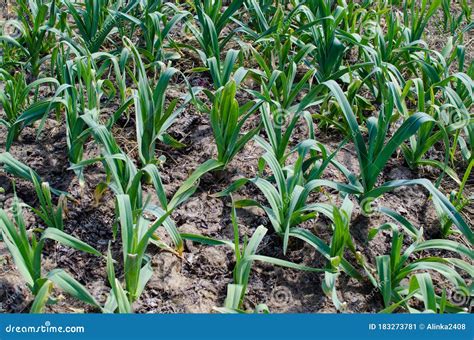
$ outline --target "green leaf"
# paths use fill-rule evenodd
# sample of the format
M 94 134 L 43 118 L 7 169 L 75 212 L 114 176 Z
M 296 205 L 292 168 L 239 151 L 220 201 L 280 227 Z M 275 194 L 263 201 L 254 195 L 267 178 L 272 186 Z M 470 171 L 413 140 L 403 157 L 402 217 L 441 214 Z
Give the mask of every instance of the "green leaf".
M 413 180 L 398 180 L 387 182 L 380 186 L 366 193 L 362 198 L 363 199 L 370 197 L 376 198 L 387 192 L 399 187 L 415 185 L 420 185 L 426 188 L 430 193 L 434 204 L 439 212 L 446 215 L 458 228 L 465 236 L 470 243 L 474 245 L 474 235 L 470 227 L 464 220 L 456 209 L 446 197 L 446 196 L 439 191 L 428 179 L 415 179 Z
M 437 311 L 436 297 L 433 284 L 431 277 L 428 273 L 422 273 L 416 274 L 416 278 L 417 278 L 424 304 L 426 310 L 436 313 Z
M 244 292 L 243 293 L 244 286 L 239 284 L 228 284 L 227 287 L 227 295 L 224 304 L 225 308 L 232 309 L 237 309 L 240 307 L 240 303 L 241 297 L 242 296 Z
M 47 228 L 43 233 L 40 240 L 49 239 L 54 240 L 62 244 L 73 248 L 77 250 L 82 251 L 98 256 L 102 256 L 102 254 L 98 251 L 92 247 L 80 240 L 55 228 Z
M 213 238 L 195 234 L 180 233 L 181 237 L 185 240 L 187 240 L 210 246 L 227 246 L 231 248 L 232 249 L 234 249 L 234 245 L 232 242 L 224 240 L 220 240 Z
M 377 270 L 379 277 L 379 286 L 382 293 L 385 306 L 388 307 L 392 300 L 392 284 L 391 273 L 390 256 L 386 255 L 376 257 Z
M 44 310 L 46 305 L 49 300 L 53 287 L 53 282 L 49 281 L 46 281 L 42 286 L 36 296 L 32 306 L 30 310 L 30 313 L 36 314 L 40 313 L 44 313 Z
M 47 274 L 47 278 L 51 281 L 55 283 L 58 287 L 68 294 L 77 299 L 92 306 L 102 309 L 100 305 L 92 295 L 88 292 L 86 288 L 71 276 L 63 270 L 60 269 L 56 269 Z

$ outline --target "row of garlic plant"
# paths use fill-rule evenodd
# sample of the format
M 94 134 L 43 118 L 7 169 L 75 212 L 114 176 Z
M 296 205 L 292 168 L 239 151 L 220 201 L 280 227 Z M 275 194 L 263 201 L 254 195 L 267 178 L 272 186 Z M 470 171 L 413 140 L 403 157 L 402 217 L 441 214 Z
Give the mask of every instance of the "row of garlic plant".
M 408 262 L 413 253 L 431 248 L 448 250 L 471 261 L 473 233 L 460 211 L 471 201 L 463 192 L 473 167 L 472 149 L 474 134 L 472 117 L 474 65 L 465 60 L 464 34 L 473 27 L 469 5 L 462 1 L 458 18 L 447 12 L 449 1 L 421 1 L 419 8 L 414 1 L 365 1 L 360 4 L 326 0 L 282 1 L 238 0 L 225 6 L 221 0 L 189 1 L 184 4 L 160 1 L 101 2 L 92 0 L 82 3 L 39 0 L 35 3 L 19 0 L 18 37 L 2 36 L 1 78 L 6 84 L 0 99 L 6 117 L 0 122 L 8 128 L 7 150 L 13 145 L 23 128 L 36 122 L 39 135 L 51 112 L 66 125 L 70 166 L 83 184 L 83 170 L 92 163 L 102 162 L 108 178 L 96 188 L 97 199 L 108 188 L 116 195 L 117 218 L 123 247 L 124 283 L 115 277 L 114 259 L 107 253 L 107 274 L 112 291 L 105 305 L 100 305 L 78 282 L 63 272 L 46 280 L 38 271 L 28 281 L 36 298 L 33 311 L 43 311 L 53 283 L 72 295 L 107 312 L 130 312 L 153 273 L 146 251 L 150 243 L 182 253 L 184 238 L 211 245 L 229 245 L 234 249 L 237 263 L 224 311 L 241 311 L 252 261 L 259 260 L 306 270 L 317 270 L 275 259 L 263 258 L 256 254 L 265 230 L 259 227 L 248 243 L 241 245 L 233 211 L 235 242 L 210 239 L 197 235 L 181 235 L 171 217 L 172 212 L 196 191 L 199 177 L 208 172 L 225 169 L 251 139 L 264 150 L 255 179 L 240 179 L 215 196 L 227 196 L 249 182 L 255 184 L 268 203 L 257 202 L 251 198 L 234 202 L 236 207 L 257 206 L 264 210 L 287 252 L 290 238 L 302 239 L 327 258 L 323 288 L 339 310 L 345 308 L 337 293 L 337 278 L 342 272 L 358 280 L 367 279 L 382 292 L 386 312 L 401 308 L 414 312 L 411 297 L 422 299 L 425 309 L 437 312 L 461 310 L 447 300 L 445 291 L 438 297 L 428 272 L 436 270 L 467 296 L 471 290 L 456 270 L 472 273 L 472 268 L 466 260 L 435 257 Z M 408 185 L 421 185 L 428 191 L 440 218 L 442 235 L 462 234 L 468 246 L 446 239 L 424 241 L 422 231 L 396 212 L 382 207 L 377 211 L 393 221 L 376 230 L 392 230 L 392 254 L 376 257 L 376 267 L 355 246 L 349 231 L 354 200 L 364 212 L 371 212 L 373 201 L 390 191 Z M 185 145 L 166 132 L 190 103 L 209 117 L 217 149 L 216 159 L 202 163 L 169 201 L 159 174 L 159 142 L 178 148 Z M 34 182 L 40 207 L 33 209 L 48 228 L 40 232 L 41 238 L 51 238 L 49 230 L 59 230 L 61 236 L 52 239 L 80 249 L 62 232 L 64 201 L 69 195 L 52 190 L 30 169 L 5 152 L 0 159 L 6 171 Z M 423 165 L 438 169 L 440 175 L 435 183 L 425 178 L 378 183 L 388 161 L 400 150 L 410 168 L 415 171 Z M 111 131 L 121 116 L 134 112 L 139 156 L 138 165 L 119 147 Z M 14 222 L 4 218 L 2 234 L 13 254 L 29 241 L 41 256 L 34 231 L 27 235 L 19 216 Z M 431 50 L 422 37 L 440 8 L 452 34 L 442 52 Z M 333 235 L 328 243 L 299 225 L 304 221 L 315 220 L 320 213 L 330 218 Z M 359 165 L 357 174 L 350 171 L 334 157 L 345 144 L 353 142 Z M 339 148 L 331 151 L 315 138 L 314 123 L 322 130 L 336 130 L 343 136 Z M 312 194 L 325 187 L 335 191 L 344 199 L 342 206 L 311 201 Z M 186 50 L 197 55 L 201 65 L 181 73 L 173 64 Z M 169 101 L 166 97 L 171 80 L 183 78 L 188 89 L 186 96 Z M 209 73 L 213 89 L 191 87 L 186 79 L 188 73 Z M 84 160 L 84 146 L 91 138 L 101 149 L 100 157 Z M 143 192 L 144 183 L 152 183 L 161 206 L 153 206 Z M 459 184 L 458 190 L 446 196 L 440 188 L 445 175 Z M 302 122 L 307 124 L 308 137 L 294 145 L 294 128 Z M 170 235 L 174 245 L 163 244 L 154 233 L 162 225 Z M 444 160 L 429 160 L 427 153 L 440 144 L 445 150 Z M 335 169 L 347 179 L 344 183 L 324 179 L 328 169 Z M 103 118 L 102 107 L 119 102 L 114 114 Z M 469 164 L 459 178 L 454 166 L 461 160 Z M 257 126 L 246 131 L 243 124 L 256 116 Z M 245 91 L 253 98 L 242 105 L 237 97 Z M 403 235 L 410 237 L 410 246 L 402 252 Z M 15 264 L 28 263 L 26 255 L 15 258 Z M 51 95 L 44 97 L 37 94 L 46 87 Z M 51 193 L 63 197 L 55 206 Z M 239 44 L 241 51 L 227 48 L 233 43 Z M 12 73 L 16 66 L 21 68 L 24 72 Z M 80 243 L 83 251 L 95 252 Z M 402 279 L 411 279 L 408 288 Z M 357 62 L 349 59 L 352 52 Z M 413 274 L 420 269 L 427 273 Z

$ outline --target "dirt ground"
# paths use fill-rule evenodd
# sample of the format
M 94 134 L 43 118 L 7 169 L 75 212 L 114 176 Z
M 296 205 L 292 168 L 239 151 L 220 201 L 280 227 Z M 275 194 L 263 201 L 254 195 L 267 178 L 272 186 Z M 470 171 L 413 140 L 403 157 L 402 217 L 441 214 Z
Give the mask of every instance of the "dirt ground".
M 38 140 L 34 127 L 26 128 L 11 149 L 12 154 L 38 172 L 52 187 L 69 192 L 78 202 L 69 202 L 65 230 L 105 253 L 112 234 L 114 219 L 113 195 L 108 191 L 97 205 L 93 197 L 94 188 L 106 177 L 100 164 L 87 167 L 85 174 L 85 186 L 81 188 L 72 171 L 68 170 L 66 135 L 63 122 L 58 122 L 51 116 Z M 224 304 L 227 284 L 232 282 L 233 254 L 228 248 L 204 246 L 187 242 L 183 258 L 151 246 L 149 250 L 155 272 L 140 299 L 134 306 L 137 313 L 207 313 Z M 257 161 L 262 152 L 255 143 L 251 142 L 236 157 L 224 174 L 207 174 L 202 178 L 199 189 L 192 198 L 175 211 L 172 217 L 181 232 L 195 233 L 222 239 L 232 239 L 233 231 L 230 221 L 230 199 L 211 197 L 240 177 L 254 177 L 257 172 Z M 330 298 L 326 297 L 321 288 L 323 274 L 303 272 L 255 263 L 252 270 L 245 307 L 251 309 L 264 302 L 273 313 L 329 313 L 336 312 Z M 167 156 L 161 171 L 163 181 L 170 196 L 197 166 L 217 154 L 208 118 L 189 106 L 171 128 L 171 135 L 187 145 L 183 149 L 172 149 L 159 144 L 157 154 Z M 88 288 L 99 301 L 104 302 L 109 289 L 106 276 L 104 259 L 49 243 L 44 254 L 45 270 L 63 268 Z M 250 235 L 261 224 L 269 229 L 258 253 L 316 267 L 323 267 L 326 259 L 305 243 L 293 240 L 285 257 L 282 252 L 282 241 L 272 230 L 271 224 L 260 209 L 239 209 L 238 214 L 241 237 Z M 375 203 L 396 210 L 417 226 L 423 227 L 427 239 L 440 236 L 436 214 L 427 192 L 419 187 L 407 187 L 386 194 Z M 0 312 L 28 312 L 32 299 L 4 244 L 0 241 Z M 358 282 L 341 274 L 338 289 L 349 313 L 377 312 L 383 308 L 382 297 L 368 281 Z M 356 210 L 352 217 L 351 230 L 357 247 L 371 262 L 376 256 L 389 253 L 391 238 L 388 232 L 380 233 L 372 242 L 367 240 L 367 229 L 378 226 L 386 220 L 377 215 L 365 217 Z M 425 167 L 416 174 L 408 168 L 401 155 L 395 155 L 378 181 L 424 177 L 434 180 L 439 174 Z M 114 134 L 121 145 L 132 154 L 136 151 L 135 134 L 132 108 L 129 121 L 122 119 L 114 129 Z M 66 296 L 61 296 L 57 304 L 48 307 L 48 313 L 95 312 L 91 308 Z M 0 171 L 0 186 L 6 190 L 0 197 L 0 207 L 9 208 L 13 197 L 12 177 Z M 333 130 L 323 131 L 316 124 L 317 139 L 333 151 L 342 139 L 341 135 Z M 35 205 L 35 194 L 32 184 L 15 178 L 18 197 L 27 204 Z M 304 223 L 303 227 L 310 229 L 326 241 L 330 241 L 330 226 L 327 220 L 321 219 Z M 338 160 L 352 170 L 358 166 L 353 144 L 348 143 L 338 155 Z M 238 192 L 237 197 L 251 197 L 264 202 L 263 195 L 249 184 Z M 335 192 L 314 193 L 313 201 L 341 202 Z M 210 86 L 209 75 L 193 75 L 190 80 L 193 85 Z M 442 49 L 443 39 L 434 31 L 427 41 L 435 47 Z M 41 221 L 24 208 L 26 219 L 33 226 L 41 225 Z M 302 123 L 296 130 L 294 142 L 307 135 L 306 127 Z M 6 130 L 2 127 L 0 131 L 0 152 L 5 150 Z M 84 157 L 91 157 L 99 152 L 91 141 Z M 454 186 L 446 176 L 442 183 L 443 192 L 449 192 Z M 464 210 L 464 216 L 471 225 L 474 211 L 472 206 Z M 113 241 L 114 258 L 120 259 L 120 241 Z M 344 179 L 332 168 L 325 176 L 334 179 Z M 182 94 L 183 86 L 177 83 L 172 89 L 173 95 Z M 474 194 L 474 184 L 471 178 L 466 191 Z M 469 56 L 472 60 L 472 35 L 469 35 Z M 177 65 L 183 72 L 190 66 L 183 62 Z M 437 158 L 443 156 L 440 151 L 431 156 Z M 460 174 L 467 165 L 459 164 Z M 258 123 L 254 118 L 248 126 Z M 162 233 L 165 242 L 170 240 Z
M 214 307 L 223 305 L 227 284 L 232 281 L 233 253 L 226 248 L 196 245 L 188 241 L 182 259 L 171 253 L 152 248 L 154 274 L 136 307 L 137 312 L 150 313 L 194 313 L 211 312 Z M 86 186 L 82 191 L 75 177 L 67 170 L 68 162 L 65 153 L 65 131 L 59 122 L 49 120 L 45 132 L 36 142 L 34 129 L 27 129 L 12 149 L 12 154 L 33 168 L 54 187 L 70 192 L 80 203 L 69 205 L 65 230 L 105 253 L 108 243 L 112 238 L 112 226 L 114 222 L 113 198 L 111 193 L 107 193 L 96 207 L 93 197 L 94 188 L 104 177 L 99 166 L 89 167 L 86 172 Z M 196 194 L 172 215 L 180 231 L 225 239 L 232 239 L 229 199 L 214 198 L 209 195 L 225 188 L 234 180 L 243 176 L 251 177 L 256 174 L 256 163 L 262 151 L 251 142 L 234 160 L 225 176 L 218 178 L 211 174 L 205 175 Z M 246 305 L 249 309 L 261 303 L 266 303 L 272 312 L 311 313 L 336 311 L 331 302 L 323 293 L 321 287 L 322 274 L 310 273 L 274 267 L 270 265 L 255 263 L 252 271 Z M 174 192 L 190 171 L 215 153 L 211 130 L 207 118 L 189 110 L 174 126 L 173 136 L 187 136 L 184 140 L 188 147 L 180 150 L 162 149 L 167 158 L 162 170 L 163 180 L 170 194 Z M 65 269 L 88 288 L 97 299 L 104 301 L 108 290 L 105 274 L 105 260 L 61 246 L 50 244 L 45 253 L 46 271 L 57 267 Z M 436 214 L 426 191 L 417 187 L 409 187 L 386 194 L 377 204 L 391 208 L 402 214 L 417 226 L 422 226 L 428 236 L 437 237 Z M 0 295 L 1 307 L 4 312 L 27 312 L 31 299 L 4 246 L 0 242 L 0 257 L 2 271 L 0 275 Z M 369 282 L 360 283 L 342 276 L 339 285 L 342 300 L 347 302 L 347 312 L 375 312 L 383 306 L 380 294 L 373 294 L 373 288 Z M 369 243 L 366 237 L 368 228 L 379 226 L 383 220 L 378 216 L 364 217 L 356 211 L 351 226 L 358 249 L 370 259 L 389 251 L 391 239 L 388 233 L 383 233 Z M 269 231 L 259 252 L 264 255 L 283 258 L 281 239 L 273 233 L 268 220 L 261 210 L 238 210 L 240 234 L 250 236 L 258 225 L 268 226 Z M 290 246 L 286 259 L 316 267 L 323 267 L 326 261 L 312 248 L 302 242 L 293 241 Z M 402 158 L 396 158 L 384 172 L 383 180 L 418 177 L 406 167 Z M 59 303 L 50 307 L 50 312 L 92 311 L 87 307 L 65 296 Z M 35 194 L 32 184 L 16 179 L 18 197 L 26 203 L 34 205 Z M 330 241 L 330 225 L 323 219 L 304 223 L 304 227 L 314 230 L 323 239 Z M 0 195 L 1 204 L 6 208 L 11 204 L 12 194 L 11 178 L 1 173 L 0 184 L 7 193 Z M 350 168 L 357 166 L 355 153 L 349 144 L 338 156 L 338 160 Z M 263 202 L 263 196 L 253 187 L 247 186 L 237 194 L 242 197 L 256 197 Z M 337 135 L 320 134 L 317 138 L 333 148 L 338 144 Z M 339 200 L 334 193 L 326 192 L 315 195 L 314 201 Z M 27 219 L 33 226 L 42 223 L 25 209 Z M 122 130 L 122 136 L 129 136 L 134 132 L 131 123 Z M 115 258 L 120 258 L 120 243 L 114 242 Z M 336 172 L 328 172 L 327 176 L 334 178 Z M 423 173 L 424 177 L 435 177 L 429 173 Z M 473 216 L 472 209 L 466 211 Z

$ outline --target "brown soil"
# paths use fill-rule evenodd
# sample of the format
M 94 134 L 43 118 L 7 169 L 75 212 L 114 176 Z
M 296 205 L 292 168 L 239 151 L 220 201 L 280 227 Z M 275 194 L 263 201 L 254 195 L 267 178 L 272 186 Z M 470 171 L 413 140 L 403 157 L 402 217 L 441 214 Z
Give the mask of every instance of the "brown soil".
M 203 246 L 187 242 L 183 260 L 171 253 L 152 248 L 154 274 L 136 307 L 137 312 L 170 313 L 211 312 L 214 307 L 222 305 L 226 294 L 226 285 L 231 282 L 234 260 L 232 252 L 226 248 Z M 105 253 L 108 243 L 112 238 L 112 226 L 114 222 L 113 199 L 111 192 L 105 195 L 98 206 L 94 205 L 93 190 L 104 176 L 99 166 L 88 167 L 85 175 L 86 185 L 82 192 L 76 179 L 69 170 L 65 151 L 65 130 L 59 123 L 49 120 L 45 131 L 36 142 L 34 129 L 26 129 L 11 150 L 13 155 L 33 168 L 54 187 L 70 192 L 80 203 L 70 203 L 65 230 Z M 225 176 L 205 175 L 196 194 L 172 215 L 180 231 L 225 239 L 232 239 L 229 200 L 213 198 L 209 195 L 225 188 L 234 180 L 243 176 L 250 177 L 256 175 L 256 162 L 262 151 L 252 141 L 233 161 Z M 321 289 L 322 274 L 309 273 L 279 268 L 264 264 L 254 263 L 245 307 L 251 308 L 261 303 L 266 303 L 272 312 L 288 312 L 307 313 L 336 311 Z M 172 131 L 174 136 L 188 136 L 183 140 L 189 147 L 176 151 L 165 147 L 160 151 L 168 157 L 162 169 L 163 182 L 171 194 L 190 172 L 216 153 L 208 120 L 191 110 L 178 120 Z M 46 269 L 64 268 L 89 289 L 95 297 L 104 302 L 109 289 L 105 275 L 105 260 L 64 247 L 51 244 L 45 252 Z M 377 204 L 392 208 L 426 230 L 436 229 L 436 215 L 426 192 L 418 187 L 409 187 L 386 194 Z M 32 299 L 18 274 L 4 245 L 0 242 L 0 259 L 3 263 L 0 275 L 0 298 L 4 312 L 27 312 Z M 341 275 L 340 284 L 341 298 L 348 303 L 347 312 L 377 312 L 382 306 L 380 294 L 371 294 L 373 289 L 369 282 L 359 283 Z M 379 226 L 383 220 L 377 215 L 368 219 L 355 212 L 351 229 L 358 248 L 370 260 L 389 251 L 391 239 L 385 232 L 369 243 L 366 237 L 368 228 Z M 265 255 L 283 258 L 281 240 L 272 230 L 268 220 L 261 210 L 238 210 L 241 234 L 249 236 L 258 225 L 267 226 L 269 231 L 259 252 Z M 287 260 L 317 267 L 323 267 L 325 262 L 321 255 L 308 245 L 293 241 L 286 256 Z M 402 158 L 395 158 L 383 173 L 383 180 L 418 177 L 403 164 Z M 50 307 L 50 312 L 70 312 L 90 308 L 64 296 L 59 303 Z M 16 179 L 17 194 L 24 202 L 34 205 L 35 195 L 31 183 Z M 330 227 L 326 220 L 317 220 L 303 225 L 318 232 L 318 236 L 329 242 Z M 357 165 L 355 154 L 350 144 L 338 156 L 338 160 L 353 170 Z M 0 182 L 7 192 L 0 199 L 4 207 L 10 206 L 13 193 L 9 176 L 1 174 Z M 262 195 L 253 187 L 247 186 L 237 194 L 242 197 L 255 197 L 263 201 Z M 317 137 L 333 149 L 338 143 L 337 137 L 322 134 Z M 320 201 L 330 200 L 337 202 L 339 198 L 333 194 L 327 193 L 314 198 Z M 32 226 L 42 222 L 25 209 L 25 215 Z M 120 258 L 120 245 L 114 241 L 114 258 Z M 329 170 L 326 177 L 336 179 L 340 174 Z M 131 123 L 121 131 L 126 136 L 131 128 Z M 304 133 L 302 126 L 299 133 Z
M 152 246 L 149 250 L 154 270 L 153 276 L 135 307 L 138 313 L 206 313 L 223 304 L 226 292 L 226 285 L 232 282 L 232 271 L 235 261 L 230 250 L 219 247 L 203 246 L 187 242 L 183 258 Z M 98 165 L 87 167 L 85 174 L 85 187 L 81 188 L 72 171 L 68 170 L 66 139 L 64 124 L 51 118 L 37 141 L 35 128 L 26 128 L 12 148 L 11 153 L 38 172 L 53 187 L 69 192 L 78 202 L 69 202 L 66 231 L 105 253 L 112 234 L 114 219 L 113 196 L 109 191 L 96 206 L 93 197 L 95 186 L 105 178 L 102 167 Z M 223 175 L 207 174 L 202 178 L 199 189 L 194 196 L 172 215 L 181 232 L 195 233 L 222 239 L 232 239 L 229 199 L 212 198 L 211 194 L 224 189 L 237 178 L 256 176 L 257 159 L 263 152 L 251 141 L 237 156 Z M 321 288 L 322 274 L 303 272 L 257 263 L 253 266 L 245 307 L 250 309 L 261 303 L 267 304 L 271 311 L 277 313 L 299 313 L 336 312 L 331 300 L 325 296 Z M 171 134 L 186 144 L 186 148 L 175 150 L 159 144 L 159 154 L 168 158 L 160 171 L 168 194 L 172 194 L 196 167 L 216 154 L 209 120 L 190 107 L 172 127 Z M 88 288 L 99 301 L 104 302 L 109 289 L 105 272 L 105 260 L 51 243 L 47 247 L 44 255 L 45 269 L 63 268 Z M 241 237 L 250 236 L 257 226 L 264 224 L 269 230 L 259 250 L 260 254 L 281 258 L 315 267 L 323 267 L 326 261 L 313 248 L 301 242 L 292 241 L 286 256 L 282 255 L 282 242 L 272 229 L 267 217 L 258 209 L 238 210 Z M 437 237 L 436 214 L 426 191 L 418 187 L 408 187 L 387 194 L 375 203 L 397 210 L 415 225 L 424 227 L 427 237 Z M 0 243 L 0 312 L 28 312 L 33 298 L 16 270 L 4 243 Z M 375 312 L 383 308 L 381 293 L 376 293 L 369 282 L 357 282 L 341 274 L 338 290 L 350 313 Z M 366 218 L 355 211 L 351 228 L 357 247 L 370 261 L 375 261 L 375 257 L 389 252 L 391 241 L 389 233 L 381 233 L 372 242 L 367 242 L 367 229 L 379 226 L 385 219 L 376 215 Z M 403 161 L 403 156 L 393 157 L 379 181 L 424 177 L 435 179 L 437 174 L 426 169 L 418 173 L 412 172 Z M 114 134 L 119 142 L 131 153 L 135 149 L 133 111 L 130 121 L 115 128 Z M 57 304 L 50 306 L 48 311 L 53 313 L 82 311 L 94 312 L 90 308 L 64 295 Z M 9 208 L 13 196 L 12 177 L 1 172 L 0 184 L 6 191 L 0 195 L 0 207 Z M 17 194 L 25 203 L 35 205 L 35 191 L 30 183 L 15 178 Z M 318 236 L 329 242 L 331 233 L 327 220 L 320 219 L 304 223 L 303 227 L 317 231 Z M 353 145 L 349 143 L 336 157 L 352 171 L 358 166 Z M 317 138 L 334 151 L 342 137 L 333 131 L 320 131 L 316 125 Z M 251 185 L 237 192 L 239 197 L 251 197 L 263 201 L 263 196 Z M 332 191 L 314 195 L 313 200 L 341 202 Z M 41 225 L 41 221 L 25 209 L 25 215 L 31 227 Z M 190 79 L 191 83 L 198 82 L 200 86 L 209 86 L 210 82 L 204 74 Z M 307 136 L 305 125 L 301 124 L 296 130 L 294 142 Z M 112 245 L 114 258 L 120 259 L 120 242 L 115 240 Z M 97 155 L 97 149 L 91 141 L 86 151 L 86 157 Z M 343 180 L 339 173 L 332 169 L 324 175 L 328 178 Z M 5 129 L 0 128 L 0 150 L 4 151 Z M 465 218 L 469 221 L 473 218 L 472 210 L 467 208 Z M 447 178 L 442 183 L 443 188 L 454 188 Z M 172 89 L 179 94 L 182 90 L 181 85 Z M 184 71 L 190 65 L 178 64 Z M 466 191 L 474 193 L 472 183 Z M 169 241 L 163 232 L 164 241 Z

